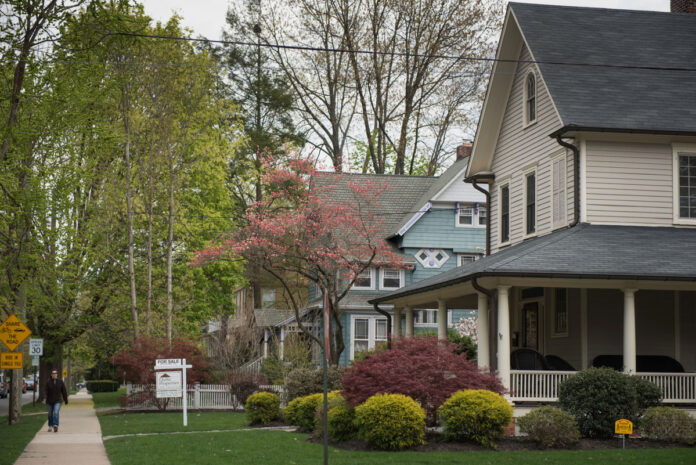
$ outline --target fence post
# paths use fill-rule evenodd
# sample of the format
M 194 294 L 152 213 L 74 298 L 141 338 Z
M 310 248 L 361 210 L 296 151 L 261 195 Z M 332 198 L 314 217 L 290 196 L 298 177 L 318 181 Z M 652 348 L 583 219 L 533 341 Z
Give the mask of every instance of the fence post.
M 194 386 L 194 409 L 199 410 L 200 408 L 200 383 L 196 382 Z
M 131 382 L 127 382 L 126 386 L 127 390 L 126 395 L 127 393 L 127 399 L 132 393 L 132 384 Z

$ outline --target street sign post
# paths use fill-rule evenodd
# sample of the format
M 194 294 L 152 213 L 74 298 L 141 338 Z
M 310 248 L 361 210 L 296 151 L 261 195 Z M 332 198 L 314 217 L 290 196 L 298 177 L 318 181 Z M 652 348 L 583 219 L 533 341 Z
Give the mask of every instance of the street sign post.
M 0 341 L 4 343 L 11 351 L 15 350 L 25 339 L 31 335 L 31 331 L 13 314 L 8 317 L 0 326 Z
M 155 364 L 157 388 L 156 398 L 177 397 L 182 397 L 183 417 L 183 425 L 187 427 L 187 382 L 186 377 L 188 368 L 192 368 L 192 365 L 186 365 L 186 359 L 157 359 Z
M 32 356 L 32 366 L 38 367 L 39 365 L 39 356 Z
M 43 342 L 44 342 L 43 338 L 31 338 L 29 342 L 30 342 L 29 351 L 29 355 L 34 356 L 43 356 Z
M 0 369 L 4 369 L 21 370 L 23 367 L 23 353 L 19 352 L 4 352 L 0 354 Z

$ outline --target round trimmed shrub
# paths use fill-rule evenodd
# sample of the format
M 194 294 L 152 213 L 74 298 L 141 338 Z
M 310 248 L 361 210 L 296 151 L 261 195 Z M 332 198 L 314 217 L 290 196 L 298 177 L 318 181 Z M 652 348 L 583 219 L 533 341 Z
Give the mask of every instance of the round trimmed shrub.
M 529 437 L 541 446 L 546 448 L 555 447 L 567 448 L 575 444 L 579 441 L 580 437 L 579 429 L 576 421 L 570 414 L 555 407 L 545 406 L 533 410 L 522 417 L 518 418 L 517 423 L 521 432 L 527 433 Z
M 287 375 L 285 382 L 288 400 L 292 400 L 296 398 L 311 395 L 315 393 L 323 391 L 323 369 L 315 370 L 303 367 L 299 367 L 290 371 Z M 328 386 L 329 390 L 341 389 L 342 369 L 329 366 L 327 368 Z
M 439 415 L 448 439 L 468 439 L 487 447 L 495 447 L 494 440 L 502 435 L 505 427 L 511 423 L 513 410 L 511 405 L 499 394 L 485 390 L 468 390 L 456 392 L 446 400 L 438 410 Z
M 683 443 L 691 445 L 696 443 L 696 419 L 684 411 L 673 407 L 652 407 L 647 410 L 640 423 L 642 436 L 646 438 L 670 442 Z
M 328 416 L 327 421 L 329 437 L 333 442 L 339 442 L 351 439 L 357 435 L 357 429 L 355 423 L 355 411 L 345 400 L 339 391 L 331 391 L 328 396 Z M 323 433 L 323 429 L 324 409 L 322 400 L 316 408 L 315 429 L 314 433 L 315 437 L 321 437 Z
M 358 435 L 372 446 L 380 449 L 391 450 L 399 450 L 423 444 L 425 435 L 425 411 L 410 397 L 400 394 L 376 394 L 368 399 L 362 404 L 355 408 L 355 416 L 358 429 Z
M 637 381 L 637 377 L 624 374 L 610 368 L 590 368 L 570 377 L 559 386 L 559 402 L 562 409 L 572 414 L 578 423 L 582 437 L 599 438 L 611 438 L 614 434 L 614 424 L 617 419 L 625 418 L 637 423 L 642 412 L 647 408 L 658 403 L 660 398 L 660 393 L 651 387 L 649 381 Z
M 280 402 L 279 398 L 276 394 L 268 392 L 259 392 L 250 395 L 247 399 L 245 407 L 247 418 L 251 424 L 258 424 L 267 425 L 272 421 L 280 417 Z
M 285 422 L 289 424 L 299 426 L 304 429 L 310 431 L 314 430 L 316 425 L 317 411 L 323 404 L 323 393 L 318 393 L 296 398 L 289 402 L 284 411 Z M 338 395 L 340 395 L 339 391 L 330 391 L 328 395 L 329 400 Z

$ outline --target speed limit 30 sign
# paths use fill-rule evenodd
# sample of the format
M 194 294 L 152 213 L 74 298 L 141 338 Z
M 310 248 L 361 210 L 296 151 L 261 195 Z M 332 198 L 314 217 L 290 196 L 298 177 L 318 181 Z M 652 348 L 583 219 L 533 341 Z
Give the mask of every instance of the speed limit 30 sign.
M 30 341 L 29 351 L 29 355 L 34 356 L 42 356 L 43 354 L 43 338 L 31 338 Z

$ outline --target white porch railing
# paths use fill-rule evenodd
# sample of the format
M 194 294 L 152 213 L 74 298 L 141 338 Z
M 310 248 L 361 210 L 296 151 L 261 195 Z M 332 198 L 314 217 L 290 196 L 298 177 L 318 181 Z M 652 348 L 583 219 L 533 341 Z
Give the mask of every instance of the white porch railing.
M 229 385 L 215 385 L 198 384 L 187 386 L 187 399 L 189 408 L 194 410 L 203 409 L 232 409 L 236 407 L 235 399 L 231 396 Z M 127 410 L 148 410 L 157 408 L 150 396 L 154 394 L 154 386 L 127 384 L 127 394 L 129 401 L 126 407 Z M 275 392 L 283 402 L 285 391 L 283 385 L 259 385 L 260 390 Z M 182 410 L 182 398 L 178 398 L 170 398 L 167 405 L 167 410 Z
M 558 391 L 559 385 L 576 372 L 568 371 L 547 371 L 525 370 L 511 370 L 510 375 L 510 382 L 511 400 L 516 401 L 540 401 L 551 402 L 558 401 Z
M 521 402 L 558 402 L 558 392 L 560 384 L 570 376 L 577 372 L 566 371 L 510 370 L 510 380 L 511 400 Z M 635 375 L 653 383 L 661 389 L 663 394 L 663 403 L 696 403 L 696 373 L 641 373 Z

